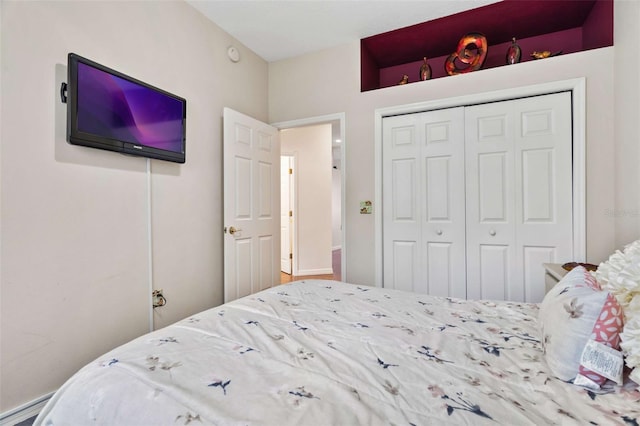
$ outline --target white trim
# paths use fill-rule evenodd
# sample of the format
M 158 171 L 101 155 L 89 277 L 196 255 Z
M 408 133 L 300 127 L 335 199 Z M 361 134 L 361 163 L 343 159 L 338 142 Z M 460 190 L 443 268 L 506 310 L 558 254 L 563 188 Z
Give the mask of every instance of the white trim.
M 292 186 L 290 195 L 291 203 L 290 207 L 293 214 L 293 225 L 290 229 L 290 254 L 292 255 L 291 268 L 291 275 L 294 276 L 298 275 L 298 244 L 297 237 L 299 234 L 298 225 L 299 225 L 297 217 L 299 212 L 297 191 L 299 186 L 298 179 L 298 154 L 296 150 L 292 152 L 288 152 L 284 154 L 290 157 L 291 161 L 290 165 L 293 172 Z M 281 151 L 281 157 L 283 154 Z
M 340 137 L 341 141 L 340 148 L 341 161 L 342 165 L 341 176 L 341 204 L 342 242 L 343 249 L 341 253 L 341 279 L 347 282 L 346 253 L 346 185 L 345 181 L 346 171 L 346 145 L 347 141 L 345 136 L 346 122 L 346 116 L 343 111 L 342 113 L 338 113 L 287 121 L 274 123 L 270 124 L 280 130 L 316 124 L 320 124 L 338 120 L 340 123 Z M 297 271 L 296 275 L 303 275 L 302 271 Z M 294 255 L 294 265 L 297 263 Z M 326 273 L 317 273 L 321 275 Z M 334 273 L 332 271 L 327 273 Z
M 572 88 L 573 145 L 573 219 L 574 223 L 573 242 L 574 242 L 573 251 L 576 262 L 586 262 L 586 145 L 586 80 L 582 78 L 575 80 L 568 80 L 576 83 Z
M 340 245 L 336 245 L 338 246 L 333 246 L 332 249 L 332 251 L 339 250 L 343 249 L 342 248 L 342 246 Z
M 296 153 L 282 152 L 280 153 L 281 163 L 284 157 L 289 161 L 289 167 L 292 171 L 293 178 L 288 179 L 289 193 L 289 209 L 294 218 L 293 225 L 289 222 L 289 241 L 284 243 L 289 244 L 289 267 L 285 268 L 290 272 L 283 271 L 281 258 L 281 272 L 293 275 L 295 270 L 293 253 L 295 253 L 295 236 L 297 232 L 297 222 L 295 219 L 297 216 L 297 207 L 295 193 L 296 182 L 295 179 L 297 174 L 296 171 Z M 283 243 L 281 238 L 281 247 Z M 281 200 L 282 198 L 282 192 L 281 195 Z
M 298 277 L 301 276 L 322 275 L 328 275 L 333 274 L 333 270 L 330 268 L 324 268 L 322 269 L 317 269 L 299 270 L 294 276 Z
M 585 78 L 572 79 L 476 94 L 396 106 L 376 109 L 374 113 L 374 121 L 375 131 L 374 148 L 375 152 L 374 205 L 382 205 L 382 121 L 383 117 L 454 107 L 471 105 L 567 91 L 572 91 L 573 147 L 573 225 L 574 242 L 573 251 L 576 262 L 584 262 L 586 258 L 586 82 Z M 383 287 L 382 215 L 378 213 L 375 217 L 375 240 L 374 245 L 376 266 L 375 271 L 375 287 Z
M 4 413 L 0 414 L 0 425 L 5 426 L 14 425 L 37 415 L 52 396 L 53 396 L 54 392 L 49 393 L 44 395 Z

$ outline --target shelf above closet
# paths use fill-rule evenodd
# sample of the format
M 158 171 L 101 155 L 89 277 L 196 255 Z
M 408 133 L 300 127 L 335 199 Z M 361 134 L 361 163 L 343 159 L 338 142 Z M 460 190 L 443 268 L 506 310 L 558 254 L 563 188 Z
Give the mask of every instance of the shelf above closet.
M 534 51 L 562 52 L 563 55 L 613 45 L 613 0 L 504 0 L 493 4 L 434 20 L 361 39 L 361 92 L 397 85 L 404 74 L 409 75 L 409 83 L 418 82 L 420 67 L 426 55 L 432 70 L 432 79 L 448 77 L 444 69 L 445 59 L 456 50 L 459 41 L 466 33 L 479 32 L 485 35 L 489 45 L 487 57 L 481 71 L 487 69 L 506 65 L 506 52 L 514 36 L 522 50 L 522 62 L 533 60 L 530 55 Z

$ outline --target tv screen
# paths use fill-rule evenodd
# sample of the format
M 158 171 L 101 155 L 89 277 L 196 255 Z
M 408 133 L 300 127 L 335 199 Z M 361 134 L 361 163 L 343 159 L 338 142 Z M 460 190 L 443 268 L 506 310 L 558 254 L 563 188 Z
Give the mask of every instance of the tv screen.
M 68 59 L 68 141 L 73 144 L 86 146 L 181 163 L 185 163 L 186 123 L 186 100 L 70 52 Z

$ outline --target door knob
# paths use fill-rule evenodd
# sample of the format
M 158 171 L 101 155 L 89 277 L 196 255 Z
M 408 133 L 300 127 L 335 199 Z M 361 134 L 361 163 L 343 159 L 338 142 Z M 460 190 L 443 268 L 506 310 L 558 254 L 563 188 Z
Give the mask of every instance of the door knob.
M 491 236 L 495 236 L 496 235 L 496 231 L 492 229 L 492 230 L 489 231 L 489 233 Z
M 443 232 L 441 229 L 437 229 L 439 230 L 436 230 L 436 234 L 440 236 L 441 234 L 442 236 Z
M 237 231 L 238 232 L 242 230 L 240 229 L 232 226 L 228 228 L 228 231 L 230 235 L 234 235 Z M 226 227 L 225 230 L 226 232 Z

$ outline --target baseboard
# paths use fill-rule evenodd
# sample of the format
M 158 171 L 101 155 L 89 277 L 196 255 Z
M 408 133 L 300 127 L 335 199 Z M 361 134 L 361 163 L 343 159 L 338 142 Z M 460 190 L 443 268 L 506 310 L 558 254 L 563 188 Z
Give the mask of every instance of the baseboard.
M 40 397 L 6 412 L 0 414 L 0 426 L 12 426 L 37 415 L 52 396 L 54 392 L 51 392 Z
M 323 268 L 325 269 L 320 269 L 300 270 L 293 275 L 297 276 L 301 276 L 320 275 L 324 275 L 333 274 L 333 269 L 331 268 Z

